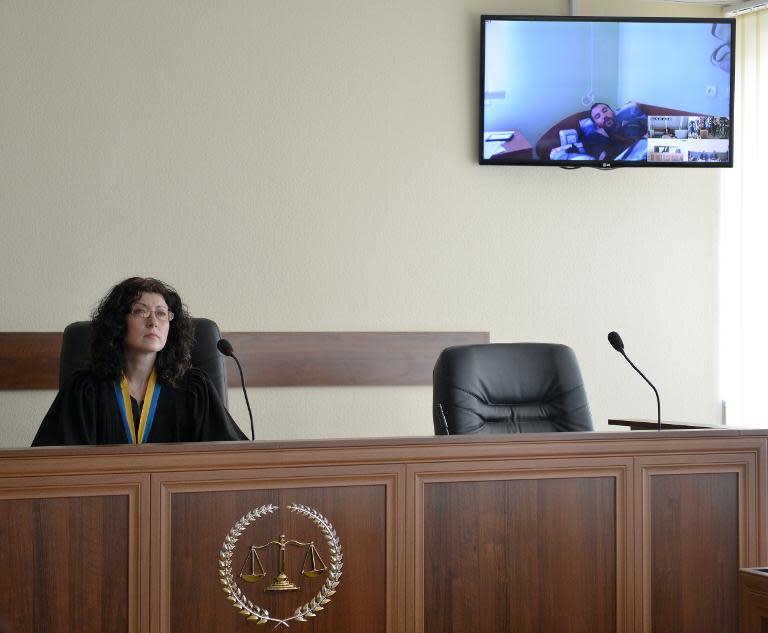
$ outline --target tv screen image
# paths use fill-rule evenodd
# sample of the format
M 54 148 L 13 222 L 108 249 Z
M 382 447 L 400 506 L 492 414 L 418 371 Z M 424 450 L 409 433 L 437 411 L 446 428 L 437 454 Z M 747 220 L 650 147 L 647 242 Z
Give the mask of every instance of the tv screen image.
M 553 17 L 549 16 L 481 16 L 480 164 L 493 164 L 616 167 L 638 166 L 731 167 L 733 154 L 732 140 L 734 67 L 733 56 L 735 21 L 731 19 Z

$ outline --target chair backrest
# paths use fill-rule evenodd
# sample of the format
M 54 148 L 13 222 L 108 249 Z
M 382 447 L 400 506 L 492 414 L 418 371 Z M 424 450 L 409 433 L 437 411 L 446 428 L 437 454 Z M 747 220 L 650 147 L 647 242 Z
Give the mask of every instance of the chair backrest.
M 433 371 L 433 422 L 436 435 L 476 433 L 480 434 L 593 430 L 592 421 L 581 373 L 573 350 L 565 345 L 529 343 L 455 346 L 445 349 L 439 356 Z
M 195 329 L 195 343 L 192 350 L 192 365 L 205 371 L 211 379 L 226 407 L 228 399 L 227 388 L 227 377 L 224 357 L 218 350 L 216 345 L 221 335 L 217 324 L 212 320 L 201 318 L 192 318 Z M 68 324 L 63 333 L 60 360 L 59 385 L 64 384 L 75 371 L 86 369 L 90 366 L 90 353 L 91 329 L 89 320 Z

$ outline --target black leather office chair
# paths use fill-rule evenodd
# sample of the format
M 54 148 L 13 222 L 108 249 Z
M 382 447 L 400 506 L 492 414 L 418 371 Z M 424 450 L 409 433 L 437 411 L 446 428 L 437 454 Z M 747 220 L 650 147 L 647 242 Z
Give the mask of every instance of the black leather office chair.
M 228 399 L 227 386 L 227 377 L 224 357 L 218 350 L 216 345 L 221 336 L 218 326 L 214 321 L 202 318 L 192 318 L 195 328 L 195 344 L 192 351 L 192 365 L 205 371 L 211 379 L 226 407 Z M 89 368 L 90 362 L 90 344 L 91 330 L 89 321 L 82 321 L 69 324 L 63 332 L 60 360 L 59 386 L 61 386 L 76 371 Z
M 573 350 L 565 345 L 530 343 L 455 346 L 445 349 L 439 356 L 433 371 L 433 422 L 436 435 L 457 434 L 487 434 L 593 430 L 592 421 L 581 373 Z

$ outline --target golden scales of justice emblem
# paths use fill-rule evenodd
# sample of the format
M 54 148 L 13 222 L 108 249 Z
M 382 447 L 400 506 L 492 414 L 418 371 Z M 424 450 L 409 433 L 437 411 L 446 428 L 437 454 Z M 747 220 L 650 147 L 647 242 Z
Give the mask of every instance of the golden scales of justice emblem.
M 302 542 L 295 540 L 287 540 L 285 535 L 280 535 L 279 540 L 273 540 L 259 546 L 252 545 L 250 549 L 250 557 L 246 557 L 240 569 L 239 577 L 245 581 L 251 583 L 259 582 L 267 575 L 257 551 L 274 546 L 279 546 L 278 574 L 272 583 L 265 588 L 264 592 L 281 591 L 294 591 L 300 588 L 287 577 L 285 570 L 285 558 L 286 546 L 293 546 L 305 549 L 305 553 L 300 571 L 301 575 L 310 578 L 316 578 L 322 575 L 328 568 L 315 547 L 314 542 Z M 249 573 L 244 573 L 244 569 L 250 561 Z
M 285 592 L 299 590 L 298 586 L 291 581 L 286 574 L 285 554 L 287 546 L 303 548 L 305 552 L 300 574 L 309 578 L 326 577 L 317 594 L 308 602 L 296 608 L 291 616 L 273 617 L 267 609 L 255 604 L 237 584 L 232 563 L 237 542 L 249 525 L 258 519 L 279 510 L 279 506 L 268 504 L 255 508 L 240 518 L 229 531 L 220 550 L 218 573 L 223 592 L 227 595 L 227 599 L 248 621 L 260 624 L 275 622 L 275 626 L 290 628 L 290 621 L 306 622 L 308 618 L 315 617 L 330 601 L 340 583 L 343 563 L 341 543 L 330 521 L 316 510 L 301 504 L 293 503 L 286 506 L 288 510 L 312 521 L 321 531 L 327 544 L 329 561 L 327 566 L 314 545 L 314 541 L 306 542 L 288 539 L 282 534 L 279 539 L 269 541 L 261 545 L 251 545 L 237 576 L 247 583 L 259 582 L 267 575 L 258 551 L 278 547 L 278 574 L 264 592 Z

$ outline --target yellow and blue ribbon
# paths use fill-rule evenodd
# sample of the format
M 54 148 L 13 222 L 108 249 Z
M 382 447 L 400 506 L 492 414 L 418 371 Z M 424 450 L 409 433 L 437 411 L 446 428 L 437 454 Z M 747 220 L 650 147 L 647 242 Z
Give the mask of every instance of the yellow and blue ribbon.
M 129 443 L 138 444 L 146 443 L 153 423 L 161 387 L 157 382 L 154 367 L 150 375 L 143 401 L 139 422 L 138 433 L 136 430 L 127 379 L 124 375 L 120 381 L 115 383 L 115 391 L 121 416 Z

